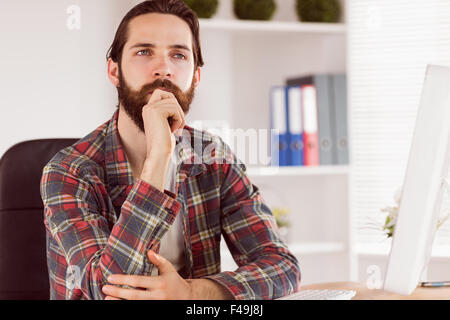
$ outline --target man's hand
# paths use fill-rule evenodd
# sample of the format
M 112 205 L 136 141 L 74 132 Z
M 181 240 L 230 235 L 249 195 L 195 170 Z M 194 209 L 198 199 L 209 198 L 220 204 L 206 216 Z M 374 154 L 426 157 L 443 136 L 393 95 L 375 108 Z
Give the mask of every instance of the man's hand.
M 191 279 L 185 280 L 179 275 L 171 263 L 162 257 L 149 250 L 147 254 L 151 263 L 153 263 L 159 270 L 159 276 L 112 275 L 108 278 L 108 282 L 114 285 L 105 285 L 102 290 L 107 296 L 104 300 L 118 300 L 122 299 L 133 300 L 205 300 L 209 299 L 216 300 L 220 300 L 225 299 L 230 300 L 235 299 L 228 290 L 211 280 L 207 279 Z M 116 287 L 115 285 L 128 285 L 137 289 L 127 289 Z
M 149 259 L 159 270 L 159 276 L 145 276 L 123 275 L 113 275 L 108 278 L 108 282 L 115 285 L 128 285 L 137 289 L 125 289 L 110 285 L 105 285 L 102 290 L 107 296 L 105 300 L 116 300 L 120 299 L 135 300 L 189 300 L 193 299 L 192 292 L 192 285 L 181 277 L 169 261 L 149 250 L 147 254 Z
M 169 160 L 176 143 L 173 134 L 176 130 L 184 128 L 185 122 L 184 117 L 184 113 L 176 98 L 172 93 L 164 91 L 160 89 L 156 89 L 153 93 L 147 104 L 143 108 L 142 112 L 146 141 L 146 158 L 143 164 L 140 178 L 153 186 L 162 192 L 164 190 L 165 176 Z M 169 117 L 171 120 L 171 125 L 169 125 Z
M 178 129 L 182 129 L 185 124 L 184 113 L 178 101 L 173 93 L 159 89 L 155 89 L 146 105 L 142 108 L 142 116 L 143 120 L 147 145 L 147 158 L 166 156 L 170 156 L 175 146 L 175 142 L 171 133 L 174 133 Z M 169 118 L 171 118 L 171 125 L 169 125 Z

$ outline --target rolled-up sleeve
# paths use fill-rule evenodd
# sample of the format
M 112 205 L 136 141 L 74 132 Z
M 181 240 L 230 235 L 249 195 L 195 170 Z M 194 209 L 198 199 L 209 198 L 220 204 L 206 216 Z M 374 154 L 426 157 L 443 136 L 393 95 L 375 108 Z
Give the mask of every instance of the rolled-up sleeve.
M 229 249 L 238 267 L 234 272 L 223 272 L 205 277 L 225 286 L 235 299 L 257 300 L 266 299 L 275 299 L 295 292 L 299 289 L 301 276 L 298 261 L 279 236 L 278 229 L 273 214 L 264 201 L 257 187 L 251 183 L 246 174 L 246 166 L 238 160 L 227 145 L 225 145 L 226 159 L 230 159 L 222 164 L 221 203 L 221 213 L 222 233 Z
M 109 215 L 115 215 L 115 212 L 104 212 L 104 206 L 98 205 L 97 190 L 93 190 L 92 183 L 79 172 L 73 172 L 61 165 L 49 164 L 44 169 L 41 181 L 41 194 L 44 206 L 44 222 L 47 232 L 47 255 L 52 299 L 103 299 L 102 287 L 106 282 L 107 277 L 112 274 L 143 274 L 145 267 L 150 268 L 145 260 L 147 250 L 156 246 L 165 232 L 169 229 L 181 207 L 181 203 L 169 195 L 160 191 L 142 180 L 136 180 L 121 208 L 120 216 L 113 225 L 105 218 Z

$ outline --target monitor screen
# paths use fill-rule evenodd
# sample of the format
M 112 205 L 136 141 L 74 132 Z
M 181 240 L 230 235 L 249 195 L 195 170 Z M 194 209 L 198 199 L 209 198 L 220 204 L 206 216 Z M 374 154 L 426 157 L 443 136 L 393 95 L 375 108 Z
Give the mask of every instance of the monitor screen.
M 385 278 L 384 289 L 399 294 L 409 295 L 417 286 L 423 271 L 429 261 L 434 236 L 436 231 L 442 196 L 445 177 L 448 171 L 450 147 L 450 68 L 430 65 L 427 67 L 411 145 L 397 221 L 394 232 L 392 246 Z

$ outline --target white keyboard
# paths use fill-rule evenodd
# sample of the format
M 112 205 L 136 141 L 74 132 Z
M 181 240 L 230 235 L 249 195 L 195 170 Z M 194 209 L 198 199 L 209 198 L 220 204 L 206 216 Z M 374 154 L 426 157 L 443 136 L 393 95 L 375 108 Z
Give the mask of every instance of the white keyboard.
M 357 291 L 349 290 L 300 290 L 299 292 L 283 297 L 276 299 L 277 300 L 351 300 L 355 295 Z

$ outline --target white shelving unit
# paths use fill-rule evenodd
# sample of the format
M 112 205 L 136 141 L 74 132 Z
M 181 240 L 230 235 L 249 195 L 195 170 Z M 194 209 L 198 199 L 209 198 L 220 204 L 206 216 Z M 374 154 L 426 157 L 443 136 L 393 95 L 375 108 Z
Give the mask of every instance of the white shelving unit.
M 384 243 L 378 244 L 359 244 L 355 246 L 354 250 L 356 254 L 363 256 L 377 256 L 388 257 L 390 253 L 392 241 L 385 241 Z M 450 245 L 441 245 L 439 246 L 433 246 L 432 248 L 431 259 L 446 259 L 450 258 Z
M 345 252 L 345 248 L 346 248 L 344 243 L 336 242 L 318 242 L 316 243 L 313 242 L 309 243 L 299 243 L 291 244 L 289 247 L 293 254 L 300 255 L 313 254 L 330 253 L 334 253 Z
M 335 166 L 301 166 L 297 167 L 293 166 L 281 167 L 272 167 L 268 166 L 248 167 L 247 170 L 247 174 L 252 177 L 259 177 L 282 176 L 308 176 L 312 175 L 316 176 L 333 175 L 347 175 L 349 172 L 349 167 L 346 165 L 337 165 Z
M 294 22 L 272 21 L 253 21 L 217 19 L 199 19 L 201 30 L 211 30 L 239 32 L 270 33 L 325 33 L 334 34 L 332 33 L 342 34 L 346 33 L 346 25 L 342 23 L 314 23 Z
M 200 85 L 197 89 L 195 101 L 186 120 L 226 120 L 231 129 L 269 129 L 269 90 L 271 86 L 285 84 L 285 78 L 316 73 L 335 73 L 346 72 L 346 24 L 303 23 L 294 21 L 241 21 L 220 16 L 212 19 L 200 19 L 200 37 L 205 64 L 202 69 Z M 246 164 L 248 177 L 259 190 L 269 208 L 284 207 L 289 209 L 291 226 L 287 242 L 290 250 L 298 257 L 302 271 L 302 284 L 335 281 L 345 281 L 350 279 L 350 236 L 348 183 L 350 170 L 349 165 L 304 167 L 287 167 L 271 168 L 262 163 L 249 163 L 246 154 L 240 154 L 235 151 L 239 158 Z M 236 266 L 223 240 L 221 251 L 223 270 L 233 270 Z
M 292 253 L 297 256 L 315 255 L 326 254 L 344 254 L 346 250 L 346 246 L 345 243 L 335 242 L 305 242 L 303 243 L 297 243 L 289 244 L 289 248 Z M 223 240 L 222 242 L 221 249 L 222 266 L 223 270 L 234 270 L 237 266 L 234 261 Z

